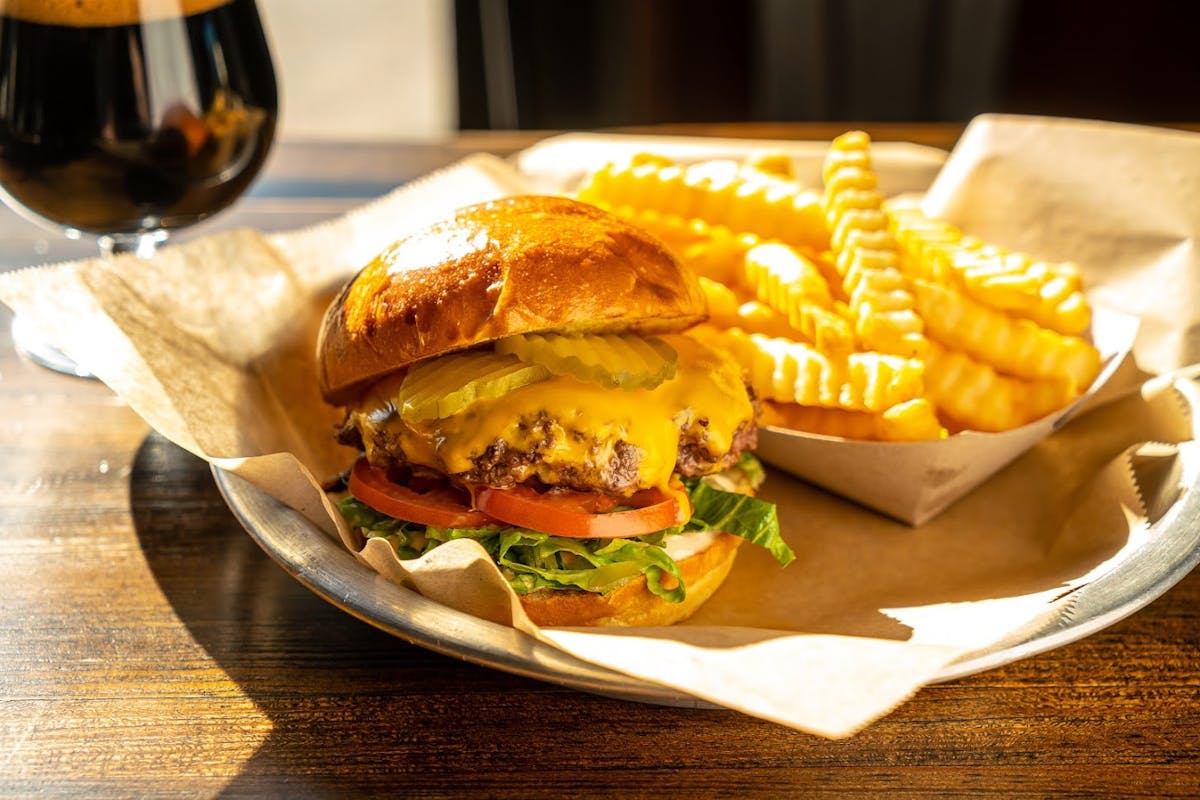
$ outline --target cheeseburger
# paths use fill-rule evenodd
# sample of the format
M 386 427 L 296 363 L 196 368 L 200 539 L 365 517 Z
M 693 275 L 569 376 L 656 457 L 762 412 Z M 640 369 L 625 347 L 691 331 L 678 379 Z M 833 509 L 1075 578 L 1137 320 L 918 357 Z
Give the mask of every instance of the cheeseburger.
M 348 523 L 367 537 L 384 537 L 402 558 L 414 558 L 453 538 L 476 539 L 495 560 L 534 622 L 541 625 L 662 625 L 685 619 L 719 587 L 744 540 L 766 547 L 785 565 L 793 556 L 780 536 L 774 506 L 749 496 L 763 473 L 748 451 L 756 441 L 755 405 L 737 365 L 680 332 L 706 318 L 705 298 L 695 279 L 652 236 L 592 206 L 564 198 L 525 196 L 472 206 L 398 241 L 375 258 L 343 289 L 327 311 L 317 348 L 321 389 L 326 399 L 347 409 L 339 440 L 361 451 L 343 483 L 349 494 L 338 504 Z

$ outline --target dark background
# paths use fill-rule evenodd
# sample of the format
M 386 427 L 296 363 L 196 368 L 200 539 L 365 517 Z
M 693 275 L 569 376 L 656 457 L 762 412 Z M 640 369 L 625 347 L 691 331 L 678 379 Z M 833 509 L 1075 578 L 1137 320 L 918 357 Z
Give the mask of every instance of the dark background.
M 676 122 L 829 120 L 834 121 L 964 121 L 983 111 L 1047 114 L 1138 122 L 1200 120 L 1200 3 L 1193 0 L 1114 2 L 1106 0 L 729 0 L 455 0 L 461 128 L 584 128 Z

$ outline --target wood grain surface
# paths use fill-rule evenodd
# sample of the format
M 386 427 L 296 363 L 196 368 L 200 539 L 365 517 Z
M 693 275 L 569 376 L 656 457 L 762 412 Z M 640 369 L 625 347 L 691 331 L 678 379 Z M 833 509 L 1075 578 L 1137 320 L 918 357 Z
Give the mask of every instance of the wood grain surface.
M 1197 797 L 1200 789 L 1200 574 L 1193 574 L 1141 612 L 1081 642 L 977 676 L 924 689 L 912 701 L 850 740 L 830 742 L 730 712 L 653 707 L 592 696 L 479 667 L 417 648 L 349 617 L 305 590 L 257 548 L 222 502 L 207 465 L 154 433 L 103 385 L 48 373 L 13 354 L 5 309 L 0 324 L 0 796 L 79 797 L 347 796 L 444 797 L 897 797 Z M 537 138 L 535 134 L 478 135 L 439 145 L 284 145 L 276 150 L 262 188 L 214 225 L 253 224 L 278 227 L 334 214 L 359 201 L 354 189 L 402 181 L 477 148 L 509 153 Z M 0 216 L 0 254 L 9 266 L 76 252 L 15 216 Z M 884 137 L 950 145 L 959 131 L 951 126 L 889 127 Z M 828 136 L 828 125 L 706 130 L 804 138 Z M 331 200 L 297 190 L 321 181 L 342 187 Z

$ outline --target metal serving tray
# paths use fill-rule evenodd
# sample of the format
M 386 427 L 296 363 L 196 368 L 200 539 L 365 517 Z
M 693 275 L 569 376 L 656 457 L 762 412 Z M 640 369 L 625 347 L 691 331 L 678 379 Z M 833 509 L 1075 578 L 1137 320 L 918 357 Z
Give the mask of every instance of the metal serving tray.
M 713 707 L 689 695 L 586 663 L 512 628 L 473 617 L 427 599 L 376 574 L 300 514 L 234 474 L 213 467 L 216 484 L 233 513 L 264 551 L 302 584 L 333 605 L 378 628 L 421 647 L 500 670 L 606 696 L 642 702 L 685 707 Z M 962 678 L 1074 642 L 1111 625 L 1147 605 L 1184 577 L 1200 559 L 1200 474 L 1186 475 L 1184 488 L 1169 509 L 1152 524 L 1141 548 L 1107 573 L 1051 604 L 1044 615 L 995 646 L 970 654 L 947 666 L 934 680 L 939 682 Z M 1180 447 L 1200 450 L 1200 444 L 1188 441 Z

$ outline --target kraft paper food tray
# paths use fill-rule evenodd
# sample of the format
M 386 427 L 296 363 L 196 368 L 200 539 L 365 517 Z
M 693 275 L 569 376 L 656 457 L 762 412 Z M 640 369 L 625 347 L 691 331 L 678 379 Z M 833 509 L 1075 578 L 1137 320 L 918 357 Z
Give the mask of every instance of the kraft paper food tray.
M 927 522 L 1064 423 L 1101 390 L 1125 360 L 1138 329 L 1136 317 L 1103 308 L 1097 308 L 1090 333 L 1104 360 L 1104 368 L 1088 390 L 1068 407 L 1015 430 L 999 433 L 965 432 L 940 441 L 901 443 L 853 441 L 771 427 L 760 428 L 758 455 L 772 465 L 913 526 Z M 755 153 L 782 153 L 791 157 L 798 179 L 810 186 L 821 186 L 821 167 L 829 145 L 822 142 L 759 141 L 604 134 L 570 134 L 546 140 L 517 155 L 516 166 L 543 190 L 571 193 L 589 171 L 642 152 L 658 153 L 684 163 L 716 158 L 742 159 Z M 872 157 L 882 191 L 889 196 L 924 192 L 941 172 L 948 156 L 944 151 L 902 143 L 873 142 Z
M 896 443 L 857 441 L 768 427 L 760 431 L 757 453 L 767 462 L 829 490 L 911 525 L 919 525 L 928 521 L 1062 425 L 1097 395 L 1122 365 L 1137 332 L 1137 319 L 1101 308 L 1096 312 L 1092 336 L 1106 364 L 1087 392 L 1067 408 L 1016 429 L 1002 433 L 962 432 L 943 440 Z

